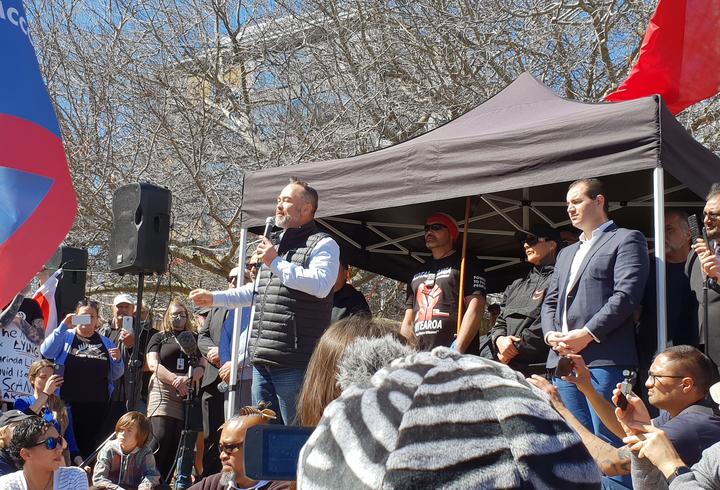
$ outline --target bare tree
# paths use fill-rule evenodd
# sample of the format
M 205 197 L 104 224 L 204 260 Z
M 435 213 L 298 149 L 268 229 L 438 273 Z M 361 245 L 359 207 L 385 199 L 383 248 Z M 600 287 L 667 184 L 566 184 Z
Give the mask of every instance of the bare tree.
M 194 286 L 218 286 L 237 259 L 243 174 L 257 169 L 354 155 L 404 141 L 462 114 L 492 96 L 526 70 L 567 98 L 597 102 L 626 78 L 656 2 L 639 0 L 423 0 L 384 2 L 375 0 L 242 2 L 234 0 L 31 0 L 32 32 L 52 97 L 56 102 L 80 207 L 69 241 L 91 249 L 92 291 L 111 292 L 130 285 L 105 271 L 111 223 L 111 196 L 117 187 L 133 181 L 152 181 L 173 191 L 170 282 L 166 278 L 159 289 L 183 292 Z M 681 119 L 695 136 L 711 148 L 718 149 L 720 105 L 717 98 L 687 110 Z M 379 277 L 359 272 L 355 280 L 383 312 L 393 316 L 402 309 L 403 287 Z M 268 189 L 270 207 L 275 189 Z

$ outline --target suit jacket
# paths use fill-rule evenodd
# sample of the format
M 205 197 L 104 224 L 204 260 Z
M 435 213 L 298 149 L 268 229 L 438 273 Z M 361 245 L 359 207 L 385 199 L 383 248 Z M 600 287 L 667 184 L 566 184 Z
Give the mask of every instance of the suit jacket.
M 213 308 L 209 313 L 198 333 L 198 347 L 203 356 L 207 357 L 208 350 L 213 347 L 219 348 L 222 331 L 223 323 L 226 317 L 228 310 L 224 308 Z M 203 388 L 212 384 L 218 381 L 218 369 L 208 359 L 204 374 L 202 384 Z
M 553 331 L 562 331 L 562 320 L 567 292 L 567 322 L 569 330 L 587 328 L 600 342 L 593 341 L 580 353 L 589 367 L 612 366 L 637 366 L 638 358 L 635 339 L 634 314 L 640 306 L 649 270 L 648 252 L 646 240 L 639 231 L 620 228 L 612 224 L 598 236 L 580 265 L 573 284 L 567 289 L 572 261 L 581 244 L 576 243 L 562 250 L 558 256 L 555 269 L 541 311 L 542 328 L 544 336 Z M 547 368 L 555 368 L 559 357 L 552 349 L 548 355 Z

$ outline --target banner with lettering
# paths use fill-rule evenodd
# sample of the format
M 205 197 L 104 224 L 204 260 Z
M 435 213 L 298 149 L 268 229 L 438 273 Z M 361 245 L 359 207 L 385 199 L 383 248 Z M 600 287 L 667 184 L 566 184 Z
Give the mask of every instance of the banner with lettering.
M 23 3 L 19 0 L 1 0 L 0 5 L 0 44 L 3 54 L 0 60 L 0 182 L 0 309 L 25 287 L 56 250 L 72 226 L 77 206 L 55 110 L 40 72 Z
M 44 337 L 44 332 L 38 332 L 18 315 L 10 324 L 0 330 L 0 390 L 2 394 L 2 401 L 13 402 L 17 397 L 31 395 L 33 391 L 28 378 L 29 369 L 33 362 L 41 359 L 40 346 Z

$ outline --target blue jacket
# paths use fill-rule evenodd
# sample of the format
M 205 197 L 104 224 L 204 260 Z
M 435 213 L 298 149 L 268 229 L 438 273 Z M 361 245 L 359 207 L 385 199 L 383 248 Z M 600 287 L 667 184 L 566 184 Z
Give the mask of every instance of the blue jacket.
M 56 363 L 64 368 L 65 363 L 75 338 L 75 332 L 68 329 L 68 327 L 65 323 L 61 323 L 44 341 L 40 347 L 41 353 L 45 358 L 51 359 Z M 122 358 L 116 361 L 109 357 L 110 365 L 108 392 L 110 396 L 114 389 L 113 381 L 119 379 L 124 373 L 124 364 Z M 106 350 L 116 348 L 115 344 L 105 336 L 98 334 Z
M 74 436 L 72 413 L 70 407 L 65 406 L 68 417 L 68 425 L 63 435 L 68 445 L 68 449 L 72 457 L 80 454 L 80 451 L 77 445 L 75 435 Z M 28 415 L 38 415 L 29 408 L 37 401 L 35 395 L 27 395 L 29 396 L 19 397 L 14 402 L 14 408 Z M 62 434 L 60 424 L 53 418 L 53 423 L 59 434 Z M 44 415 L 40 414 L 41 418 Z
M 620 228 L 612 224 L 597 237 L 581 264 L 573 283 L 568 287 L 571 264 L 581 244 L 577 243 L 561 250 L 556 261 L 555 269 L 541 311 L 542 330 L 545 338 L 549 332 L 562 330 L 562 316 L 567 302 L 567 318 L 569 330 L 587 328 L 599 342 L 593 341 L 580 352 L 589 367 L 626 366 L 636 366 L 638 362 L 635 338 L 634 313 L 639 310 L 649 270 L 648 252 L 646 240 L 639 231 Z M 547 363 L 548 368 L 556 367 L 558 360 L 557 352 L 550 350 Z

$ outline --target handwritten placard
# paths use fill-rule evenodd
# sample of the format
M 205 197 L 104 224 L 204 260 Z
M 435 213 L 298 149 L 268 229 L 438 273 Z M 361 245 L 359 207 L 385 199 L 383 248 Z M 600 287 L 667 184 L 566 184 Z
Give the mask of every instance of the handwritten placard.
M 8 325 L 0 330 L 0 389 L 3 401 L 12 402 L 18 397 L 30 395 L 33 391 L 28 378 L 29 369 L 33 362 L 41 358 L 39 344 L 30 340 L 24 332 L 28 332 L 30 327 L 19 315 Z

